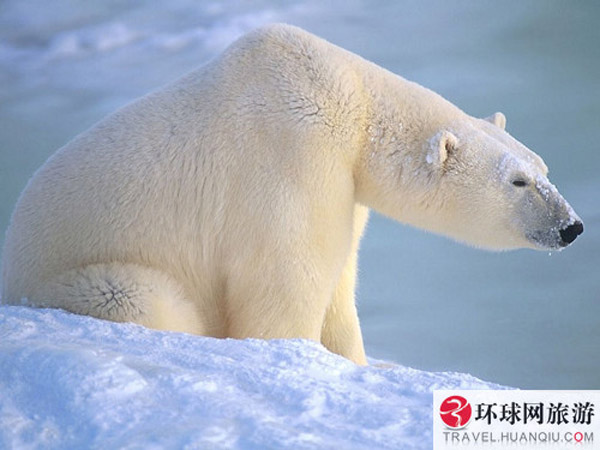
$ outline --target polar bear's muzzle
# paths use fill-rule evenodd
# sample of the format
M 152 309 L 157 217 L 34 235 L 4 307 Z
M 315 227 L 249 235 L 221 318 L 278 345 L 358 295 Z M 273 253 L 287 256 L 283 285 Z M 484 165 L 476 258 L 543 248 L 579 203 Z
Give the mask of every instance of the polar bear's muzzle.
M 554 185 L 550 183 L 546 177 L 540 175 L 536 179 L 535 185 L 523 198 L 524 202 L 522 212 L 525 218 L 524 228 L 530 230 L 526 234 L 527 239 L 539 250 L 560 250 L 571 244 L 584 230 L 583 222 L 566 200 L 562 197 Z
M 576 239 L 579 235 L 583 233 L 583 223 L 577 220 L 576 222 L 560 230 L 559 233 L 562 240 L 561 245 L 562 247 L 566 247 Z
M 529 233 L 527 235 L 528 240 L 534 244 L 536 249 L 543 250 L 560 250 L 571 244 L 579 235 L 583 233 L 584 228 L 583 224 L 580 220 L 576 219 L 572 223 L 567 225 L 562 228 L 555 227 L 551 227 L 541 232 L 541 230 Z

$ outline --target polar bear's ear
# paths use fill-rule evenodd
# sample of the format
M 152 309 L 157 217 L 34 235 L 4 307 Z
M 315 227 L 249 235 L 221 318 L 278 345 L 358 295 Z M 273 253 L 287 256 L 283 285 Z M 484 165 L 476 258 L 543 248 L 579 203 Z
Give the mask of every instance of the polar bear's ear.
M 437 165 L 442 165 L 447 159 L 449 155 L 457 149 L 458 145 L 458 140 L 454 134 L 446 130 L 444 130 L 437 133 L 430 141 L 430 147 L 426 159 L 427 163 Z
M 495 125 L 504 130 L 506 126 L 506 118 L 504 114 L 500 112 L 497 112 L 492 115 L 484 119 L 485 120 Z

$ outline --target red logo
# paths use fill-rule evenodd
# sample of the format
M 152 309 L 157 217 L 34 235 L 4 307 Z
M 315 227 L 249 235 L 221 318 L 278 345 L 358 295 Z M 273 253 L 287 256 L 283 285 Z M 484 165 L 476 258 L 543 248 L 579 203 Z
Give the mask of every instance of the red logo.
M 455 395 L 447 398 L 443 401 L 440 407 L 440 415 L 443 422 L 449 427 L 455 429 L 459 429 L 465 427 L 470 421 L 472 413 L 472 409 L 470 404 L 464 397 Z

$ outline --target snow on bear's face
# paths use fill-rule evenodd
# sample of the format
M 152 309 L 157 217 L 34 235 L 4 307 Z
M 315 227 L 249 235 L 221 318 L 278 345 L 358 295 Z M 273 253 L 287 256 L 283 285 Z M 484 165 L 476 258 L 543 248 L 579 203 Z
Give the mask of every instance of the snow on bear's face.
M 426 227 L 472 245 L 495 250 L 527 247 L 543 250 L 557 250 L 569 245 L 584 230 L 581 221 L 570 206 L 549 181 L 547 175 L 548 170 L 542 159 L 504 131 L 505 120 L 503 114 L 498 113 L 487 119 L 462 120 L 438 131 L 427 143 L 425 161 L 433 172 L 430 177 L 437 186 L 434 196 L 427 203 L 432 213 L 428 215 L 429 223 Z

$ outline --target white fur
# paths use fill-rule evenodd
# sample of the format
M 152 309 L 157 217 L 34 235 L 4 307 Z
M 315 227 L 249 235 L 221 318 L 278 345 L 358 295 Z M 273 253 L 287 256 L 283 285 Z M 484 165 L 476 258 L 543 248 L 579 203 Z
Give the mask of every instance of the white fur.
M 559 192 L 551 189 L 532 215 L 508 180 L 520 164 L 533 180 L 530 194 L 546 181 L 543 161 L 503 131 L 505 116 L 496 114 L 488 121 L 472 118 L 436 94 L 299 29 L 279 24 L 254 31 L 234 43 L 222 56 L 172 84 L 121 109 L 59 150 L 33 177 L 17 204 L 7 235 L 3 258 L 3 299 L 14 304 L 26 296 L 33 305 L 57 307 L 101 318 L 220 337 L 311 338 L 360 364 L 366 363 L 354 298 L 358 245 L 371 207 L 404 222 L 477 245 L 495 248 L 533 246 L 527 231 L 551 220 L 574 220 Z

